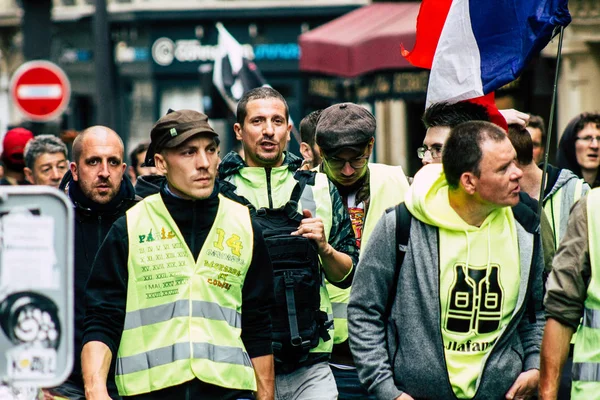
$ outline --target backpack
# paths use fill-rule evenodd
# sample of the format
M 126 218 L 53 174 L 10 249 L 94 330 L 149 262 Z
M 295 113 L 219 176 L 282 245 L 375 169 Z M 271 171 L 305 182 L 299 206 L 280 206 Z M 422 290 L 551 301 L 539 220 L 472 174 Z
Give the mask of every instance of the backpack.
M 235 186 L 225 181 L 221 188 L 221 193 L 231 199 L 247 206 L 253 219 L 261 228 L 273 267 L 275 300 L 275 305 L 271 311 L 273 351 L 277 370 L 285 373 L 296 370 L 308 357 L 310 349 L 317 347 L 320 339 L 331 340 L 327 330 L 334 322 L 329 320 L 326 313 L 320 310 L 322 277 L 316 242 L 301 236 L 292 236 L 291 233 L 297 230 L 303 217 L 298 211 L 298 204 L 305 187 L 313 175 L 298 173 L 294 175 L 298 182 L 292 192 L 290 199 L 282 208 L 263 208 L 257 209 L 245 198 L 234 193 Z

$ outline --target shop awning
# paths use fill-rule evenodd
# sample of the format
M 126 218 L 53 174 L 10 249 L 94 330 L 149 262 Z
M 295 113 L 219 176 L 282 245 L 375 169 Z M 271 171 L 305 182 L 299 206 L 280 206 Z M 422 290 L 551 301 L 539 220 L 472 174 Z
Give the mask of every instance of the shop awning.
M 416 19 L 420 6 L 419 2 L 407 3 L 376 3 L 360 8 L 306 33 L 299 36 L 299 44 L 301 49 L 300 68 L 303 71 L 349 77 L 353 77 L 377 70 L 411 68 L 410 64 L 403 58 L 400 52 L 400 43 L 410 50 L 414 46 L 416 30 Z

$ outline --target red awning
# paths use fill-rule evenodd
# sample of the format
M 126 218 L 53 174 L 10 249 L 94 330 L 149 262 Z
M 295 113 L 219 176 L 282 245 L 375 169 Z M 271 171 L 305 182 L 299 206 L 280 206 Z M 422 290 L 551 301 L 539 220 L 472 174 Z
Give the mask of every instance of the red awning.
M 412 3 L 377 3 L 366 6 L 351 12 L 315 29 L 300 35 L 299 42 L 301 50 L 300 69 L 304 71 L 330 74 L 345 77 L 353 77 L 366 73 L 383 69 L 407 68 L 412 66 L 400 54 L 400 43 L 410 50 L 414 46 L 416 31 L 416 20 L 420 6 L 420 2 Z

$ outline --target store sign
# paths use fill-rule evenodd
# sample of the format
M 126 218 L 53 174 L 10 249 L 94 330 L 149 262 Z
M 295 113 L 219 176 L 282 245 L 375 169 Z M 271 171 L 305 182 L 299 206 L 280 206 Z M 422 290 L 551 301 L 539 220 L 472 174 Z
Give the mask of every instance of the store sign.
M 218 51 L 218 46 L 214 45 L 202 45 L 200 41 L 196 39 L 183 39 L 174 41 L 166 37 L 161 37 L 154 42 L 151 50 L 152 58 L 157 65 L 164 66 L 170 66 L 174 61 L 183 62 L 199 62 L 214 61 Z M 242 45 L 245 57 L 250 59 L 254 59 L 254 54 L 252 46 L 248 44 Z
M 62 64 L 70 64 L 78 62 L 88 62 L 92 61 L 92 51 L 87 49 L 69 48 L 63 48 L 59 57 L 59 62 Z
M 120 64 L 125 63 L 139 62 L 143 62 L 148 61 L 149 57 L 149 52 L 147 48 L 143 47 L 135 47 L 127 45 L 127 43 L 121 40 L 115 47 L 115 61 Z
M 152 46 L 151 51 L 152 58 L 156 64 L 165 67 L 172 65 L 176 61 L 181 63 L 214 61 L 218 53 L 218 46 L 202 44 L 200 40 L 196 39 L 185 39 L 173 40 L 167 37 L 162 37 L 155 40 Z M 255 47 L 249 44 L 242 44 L 244 56 L 251 60 L 299 60 L 300 52 L 299 46 L 295 43 L 260 44 Z
M 331 77 L 310 77 L 308 83 L 308 95 L 322 98 L 332 101 L 343 101 L 366 102 L 372 101 L 377 99 L 400 98 L 425 97 L 427 90 L 428 79 L 429 75 L 428 71 L 389 71 L 383 72 L 375 73 L 351 79 L 346 79 Z

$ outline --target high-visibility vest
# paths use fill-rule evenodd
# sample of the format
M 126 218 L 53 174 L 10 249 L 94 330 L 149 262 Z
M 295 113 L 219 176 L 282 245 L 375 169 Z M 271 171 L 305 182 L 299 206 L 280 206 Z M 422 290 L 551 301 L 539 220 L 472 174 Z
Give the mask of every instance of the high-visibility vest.
M 587 215 L 589 252 L 591 264 L 591 278 L 587 290 L 584 306 L 584 315 L 581 323 L 577 331 L 573 358 L 572 383 L 571 398 L 575 400 L 580 399 L 591 400 L 600 398 L 600 241 L 600 188 L 589 191 L 587 201 Z
M 256 209 L 263 208 L 278 208 L 284 206 L 290 198 L 293 190 L 298 182 L 294 177 L 287 164 L 267 169 L 260 167 L 245 167 L 240 169 L 237 174 L 228 176 L 226 180 L 236 186 L 235 193 L 247 199 Z M 298 210 L 301 214 L 303 209 L 308 209 L 313 217 L 316 216 L 322 218 L 326 239 L 329 240 L 333 218 L 333 214 L 328 177 L 322 173 L 315 173 L 315 185 L 306 185 L 299 201 Z M 323 277 L 320 292 L 320 310 L 327 314 L 329 320 L 333 319 L 332 307 Z M 321 338 L 317 347 L 311 348 L 310 353 L 331 353 L 333 346 L 333 340 L 325 341 Z M 334 331 L 333 326 L 329 328 L 329 334 L 333 339 Z
M 126 213 L 129 242 L 128 265 L 128 284 L 125 321 L 116 363 L 116 384 L 121 395 L 129 396 L 156 391 L 195 379 L 221 387 L 244 390 L 256 390 L 256 381 L 252 364 L 241 339 L 242 288 L 253 254 L 253 232 L 249 212 L 246 207 L 220 196 L 216 217 L 196 262 L 178 227 L 166 208 L 159 194 L 154 194 L 135 206 Z
M 403 201 L 406 193 L 409 187 L 408 181 L 401 166 L 391 166 L 373 163 L 369 165 L 369 180 L 370 200 L 369 205 L 365 219 L 361 239 L 361 249 L 366 245 L 377 223 L 387 208 L 394 206 Z M 327 281 L 327 289 L 332 302 L 333 310 L 335 332 L 334 335 L 334 343 L 338 344 L 347 340 L 348 336 L 347 309 L 351 288 L 343 289 L 336 287 Z
M 570 181 L 559 189 L 548 199 L 544 203 L 544 211 L 552 227 L 554 235 L 555 249 L 558 248 L 560 241 L 565 234 L 569 215 L 571 207 L 580 199 L 583 194 L 584 183 L 584 179 L 579 179 Z

